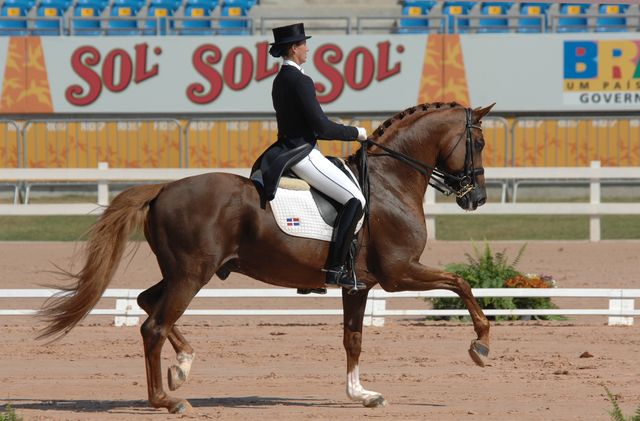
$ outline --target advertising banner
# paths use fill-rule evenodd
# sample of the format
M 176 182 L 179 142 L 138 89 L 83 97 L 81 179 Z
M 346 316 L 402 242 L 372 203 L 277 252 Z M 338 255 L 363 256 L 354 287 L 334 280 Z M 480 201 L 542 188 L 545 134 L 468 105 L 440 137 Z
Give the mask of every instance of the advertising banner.
M 496 112 L 580 112 L 636 110 L 640 104 L 640 38 L 634 33 L 583 34 L 368 35 L 317 35 L 307 41 L 311 52 L 303 71 L 315 80 L 318 98 L 326 112 L 362 115 L 394 113 L 418 103 L 456 101 L 465 105 L 482 106 L 496 102 Z M 166 37 L 8 37 L 0 38 L 0 114 L 105 114 L 124 113 L 147 114 L 272 114 L 271 85 L 281 63 L 268 55 L 269 36 Z

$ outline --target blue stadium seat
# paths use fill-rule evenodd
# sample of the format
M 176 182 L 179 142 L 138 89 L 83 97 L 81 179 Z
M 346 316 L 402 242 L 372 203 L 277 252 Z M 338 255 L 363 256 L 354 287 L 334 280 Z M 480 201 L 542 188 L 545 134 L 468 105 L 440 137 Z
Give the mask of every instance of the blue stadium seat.
M 399 22 L 397 32 L 400 33 L 429 33 L 429 20 L 425 18 L 417 18 L 420 16 L 427 16 L 436 3 L 436 1 L 414 0 L 404 0 L 403 2 L 402 15 L 416 17 L 412 19 L 400 19 Z
M 5 0 L 0 9 L 0 35 L 18 36 L 27 35 L 27 15 L 30 8 L 29 4 L 27 2 L 20 0 Z
M 457 1 L 453 2 L 443 2 L 442 13 L 447 16 L 448 32 L 452 33 L 456 31 L 459 33 L 464 33 L 469 32 L 469 19 L 461 19 L 456 17 L 461 16 L 466 16 L 475 4 L 475 2 L 463 1 Z
M 41 0 L 36 11 L 36 19 L 34 22 L 34 29 L 32 32 L 33 35 L 61 35 L 63 28 L 63 16 L 70 2 L 63 0 Z
M 542 33 L 547 26 L 547 19 L 546 15 L 550 5 L 549 3 L 529 2 L 525 2 L 520 4 L 519 12 L 521 16 L 529 16 L 519 18 L 518 21 L 517 32 L 524 33 Z
M 627 32 L 627 18 L 624 16 L 629 6 L 628 4 L 600 4 L 598 7 L 598 15 L 608 15 L 605 17 L 596 17 L 596 32 Z
M 184 18 L 182 21 L 182 29 L 180 33 L 182 35 L 208 35 L 213 33 L 211 26 L 211 19 L 210 21 L 211 11 L 206 7 L 195 5 L 187 4 L 184 11 Z
M 221 17 L 243 17 L 247 16 L 249 9 L 256 3 L 251 0 L 224 0 L 221 11 Z M 250 35 L 249 22 L 246 20 L 228 20 L 220 19 L 220 27 L 219 34 L 224 35 Z
M 509 9 L 512 7 L 513 3 L 509 2 L 482 2 L 480 12 L 482 16 L 488 16 L 484 18 L 481 17 L 478 22 L 478 33 L 502 33 L 509 32 L 509 20 L 507 16 Z
M 71 33 L 78 35 L 101 35 L 101 27 L 100 16 L 106 5 L 102 0 L 77 0 L 73 13 L 74 18 L 71 19 Z
M 213 34 L 212 23 L 210 18 L 213 10 L 218 6 L 218 0 L 186 0 L 182 22 L 182 27 L 178 34 L 185 35 L 208 35 Z
M 167 20 L 167 18 L 173 16 L 174 10 L 176 3 L 172 1 L 160 0 L 153 0 L 148 10 L 147 15 L 150 19 L 145 20 L 143 34 L 148 35 L 155 35 L 158 33 L 162 35 L 167 35 L 167 27 L 172 30 L 174 26 L 174 20 Z
M 137 27 L 137 20 L 131 19 L 136 17 L 141 7 L 140 2 L 133 0 L 115 0 L 112 6 L 109 14 L 113 19 L 109 19 L 107 34 L 110 35 L 136 35 L 140 33 Z
M 557 32 L 588 32 L 588 22 L 585 15 L 587 10 L 590 6 L 589 4 L 560 3 L 560 16 L 557 22 Z

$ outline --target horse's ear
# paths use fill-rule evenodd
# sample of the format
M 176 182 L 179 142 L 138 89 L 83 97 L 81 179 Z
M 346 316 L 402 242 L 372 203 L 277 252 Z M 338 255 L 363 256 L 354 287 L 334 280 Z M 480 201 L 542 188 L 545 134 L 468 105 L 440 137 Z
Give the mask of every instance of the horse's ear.
M 474 113 L 475 121 L 478 122 L 485 116 L 486 116 L 495 105 L 495 101 L 494 103 L 488 106 L 483 108 L 479 107 L 475 109 L 474 108 Z

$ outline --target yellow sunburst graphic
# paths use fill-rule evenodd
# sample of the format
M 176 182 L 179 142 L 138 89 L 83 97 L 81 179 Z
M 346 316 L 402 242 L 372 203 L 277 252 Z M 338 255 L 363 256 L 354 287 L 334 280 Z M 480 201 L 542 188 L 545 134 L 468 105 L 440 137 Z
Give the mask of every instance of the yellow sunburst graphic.
M 40 38 L 38 37 L 26 37 L 27 65 L 27 78 L 29 82 L 27 89 L 26 101 L 28 110 L 34 113 L 49 113 L 53 112 L 51 96 L 44 54 Z
M 448 102 L 455 101 L 467 106 L 469 105 L 469 98 L 465 67 L 459 35 L 429 35 L 426 48 L 420 90 L 417 103 L 432 102 Z
M 0 113 L 51 113 L 53 109 L 49 84 L 40 37 L 11 37 L 9 44 L 3 86 L 2 97 L 0 101 Z
M 3 84 L 2 97 L 0 100 L 0 113 L 19 113 L 25 111 L 25 105 L 21 100 L 24 96 L 26 81 L 26 75 L 24 71 L 24 65 L 25 39 L 18 37 L 12 37 L 9 41 Z

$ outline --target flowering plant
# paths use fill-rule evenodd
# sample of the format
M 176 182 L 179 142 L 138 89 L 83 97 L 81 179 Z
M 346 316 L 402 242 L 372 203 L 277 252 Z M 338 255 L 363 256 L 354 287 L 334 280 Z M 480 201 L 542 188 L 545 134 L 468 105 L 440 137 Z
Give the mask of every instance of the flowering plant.
M 556 281 L 552 276 L 527 273 L 523 275 L 519 274 L 504 281 L 504 288 L 556 288 Z M 549 309 L 558 308 L 551 301 L 550 297 L 514 297 L 513 302 L 517 308 L 536 309 Z M 533 316 L 538 319 L 549 319 L 554 318 L 547 316 Z
M 507 279 L 504 283 L 505 288 L 556 288 L 556 282 L 551 275 L 541 275 L 528 273 L 524 275 L 517 275 L 511 278 Z

